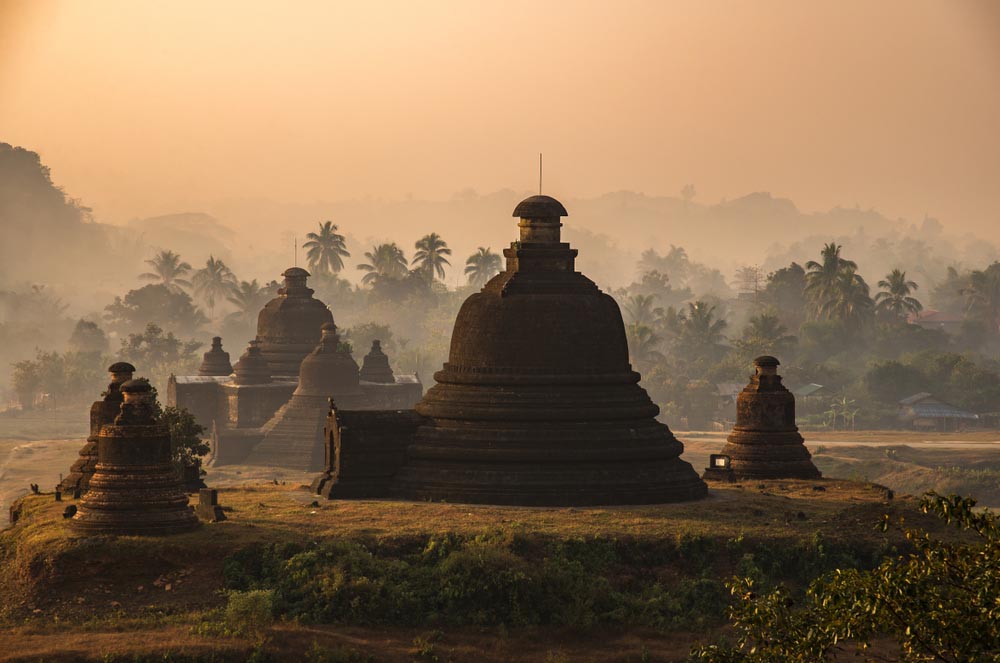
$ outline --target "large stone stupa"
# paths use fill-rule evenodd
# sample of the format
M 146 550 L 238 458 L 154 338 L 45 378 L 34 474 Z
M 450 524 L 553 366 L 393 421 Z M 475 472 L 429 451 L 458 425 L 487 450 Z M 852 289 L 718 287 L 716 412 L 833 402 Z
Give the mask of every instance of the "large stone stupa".
M 631 368 L 623 320 L 617 302 L 575 269 L 576 250 L 560 240 L 561 217 L 568 215 L 561 202 L 541 194 L 520 202 L 512 216 L 519 217 L 520 239 L 504 250 L 507 268 L 464 302 L 455 322 L 448 363 L 435 376 L 437 383 L 415 407 L 423 418 L 395 480 L 395 494 L 405 498 L 480 503 L 534 505 L 583 505 L 661 503 L 696 499 L 707 495 L 707 488 L 690 465 L 679 458 L 684 447 L 656 417 L 659 411 L 639 384 L 640 375 Z

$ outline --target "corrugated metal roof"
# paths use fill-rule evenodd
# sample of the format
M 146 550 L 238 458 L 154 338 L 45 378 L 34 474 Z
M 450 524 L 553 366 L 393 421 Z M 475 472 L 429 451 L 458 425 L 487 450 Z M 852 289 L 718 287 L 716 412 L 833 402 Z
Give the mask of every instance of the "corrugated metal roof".
M 943 403 L 917 403 L 909 407 L 917 418 L 947 418 L 973 420 L 979 419 L 978 415 L 965 411 Z
M 814 383 L 810 383 L 791 390 L 796 397 L 806 397 L 815 393 L 824 388 L 824 385 Z
M 924 400 L 933 396 L 928 392 L 920 392 L 910 396 L 899 401 L 899 404 L 905 406 L 914 404 Z
M 232 376 L 174 376 L 174 380 L 179 384 L 219 383 L 220 384 L 225 384 L 232 381 Z

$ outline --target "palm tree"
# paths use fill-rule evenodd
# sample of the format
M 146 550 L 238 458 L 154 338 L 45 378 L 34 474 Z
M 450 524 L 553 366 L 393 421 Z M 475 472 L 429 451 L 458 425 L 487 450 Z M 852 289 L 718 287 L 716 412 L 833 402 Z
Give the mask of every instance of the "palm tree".
M 840 257 L 841 246 L 831 242 L 824 245 L 821 252 L 822 262 L 808 261 L 805 266 L 808 271 L 805 276 L 806 282 L 804 290 L 814 309 L 817 313 L 827 306 L 829 301 L 837 298 L 837 289 L 843 285 L 842 274 L 846 271 L 857 272 L 857 263 Z
M 172 289 L 178 289 L 182 287 L 190 287 L 191 283 L 182 277 L 192 269 L 189 263 L 181 261 L 180 255 L 169 250 L 161 250 L 158 254 L 145 262 L 153 268 L 152 272 L 140 274 L 139 278 L 152 281 L 157 281 Z
M 236 285 L 236 279 L 229 268 L 220 260 L 211 256 L 206 262 L 206 266 L 195 273 L 192 282 L 196 294 L 204 299 L 209 309 L 210 316 L 214 316 L 214 308 L 216 301 L 227 297 L 232 291 L 233 286 Z
M 869 287 L 862 277 L 850 268 L 841 273 L 834 282 L 828 295 L 820 304 L 817 312 L 819 317 L 832 320 L 837 319 L 842 321 L 850 328 L 858 329 L 871 319 L 873 312 L 874 304 L 869 294 Z
M 242 281 L 237 285 L 234 283 L 226 300 L 235 306 L 237 310 L 233 315 L 248 319 L 252 318 L 269 298 L 271 294 L 269 290 L 260 286 L 256 278 L 250 282 Z
M 466 261 L 466 266 L 464 271 L 467 276 L 469 284 L 477 287 L 481 287 L 501 270 L 501 259 L 499 255 L 491 251 L 489 247 L 479 247 L 476 253 L 468 257 Z
M 432 280 L 435 274 L 443 281 L 445 273 L 444 266 L 451 263 L 444 257 L 452 254 L 452 250 L 447 247 L 447 243 L 436 233 L 429 233 L 415 243 L 416 250 L 412 262 L 418 269 L 426 274 Z
M 626 334 L 631 360 L 636 367 L 645 367 L 652 363 L 663 359 L 663 355 L 657 349 L 662 339 L 647 325 L 633 323 L 626 326 Z
M 624 308 L 631 324 L 644 325 L 650 325 L 657 319 L 663 316 L 664 312 L 662 308 L 654 307 L 656 295 L 646 295 L 638 294 L 629 298 L 625 304 Z
M 363 284 L 374 284 L 383 279 L 400 279 L 407 275 L 408 262 L 402 250 L 394 243 L 384 243 L 373 247 L 372 251 L 366 252 L 365 256 L 369 262 L 357 265 L 357 269 L 367 272 L 362 279 Z
M 894 269 L 884 279 L 878 282 L 878 286 L 883 289 L 874 297 L 876 313 L 897 321 L 904 321 L 909 314 L 916 315 L 923 309 L 922 303 L 909 295 L 918 289 L 918 285 L 913 281 L 907 280 L 905 271 Z
M 669 308 L 664 317 L 665 328 L 673 337 L 674 350 L 677 356 L 690 363 L 714 361 L 722 353 L 724 337 L 723 333 L 728 324 L 724 319 L 715 319 L 715 307 L 703 301 L 688 303 L 687 311 L 676 312 L 673 308 Z
M 344 268 L 343 257 L 351 257 L 346 248 L 345 237 L 337 232 L 339 227 L 328 220 L 319 225 L 320 233 L 311 232 L 306 235 L 307 240 L 302 247 L 308 249 L 307 258 L 310 270 L 317 274 L 334 274 L 339 272 Z
M 764 313 L 751 318 L 742 331 L 742 338 L 733 344 L 746 355 L 783 355 L 796 341 L 797 337 L 787 334 L 787 329 L 776 315 Z M 753 358 L 746 356 L 746 359 Z

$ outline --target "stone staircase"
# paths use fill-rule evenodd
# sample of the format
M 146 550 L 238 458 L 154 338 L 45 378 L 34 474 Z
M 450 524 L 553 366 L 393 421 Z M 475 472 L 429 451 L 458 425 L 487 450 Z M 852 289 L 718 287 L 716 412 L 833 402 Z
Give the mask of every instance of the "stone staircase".
M 323 431 L 328 406 L 324 398 L 295 394 L 288 403 L 284 404 L 262 428 L 264 435 L 263 441 L 252 450 L 246 462 L 251 465 L 273 466 L 308 471 L 322 471 L 324 461 L 324 448 Z

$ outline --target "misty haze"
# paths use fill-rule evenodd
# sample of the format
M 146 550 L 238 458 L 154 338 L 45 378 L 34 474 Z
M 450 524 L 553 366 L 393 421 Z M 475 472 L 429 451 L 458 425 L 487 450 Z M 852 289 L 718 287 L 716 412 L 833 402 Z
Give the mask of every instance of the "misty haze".
M 0 0 L 0 506 L 12 522 L 0 532 L 0 660 L 725 661 L 829 660 L 994 661 L 1000 652 L 996 597 L 1000 491 L 1000 12 L 994 2 L 854 2 L 396 3 L 181 3 Z

